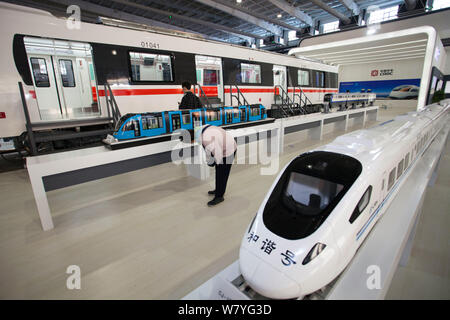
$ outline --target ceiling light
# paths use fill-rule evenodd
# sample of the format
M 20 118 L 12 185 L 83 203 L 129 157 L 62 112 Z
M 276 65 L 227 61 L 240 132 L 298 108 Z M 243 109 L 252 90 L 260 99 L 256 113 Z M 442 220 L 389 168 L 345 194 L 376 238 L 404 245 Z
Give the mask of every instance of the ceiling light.
M 241 3 L 243 1 L 241 0 L 236 0 L 237 3 Z
M 281 12 L 280 14 L 277 15 L 277 18 L 281 18 L 282 16 Z

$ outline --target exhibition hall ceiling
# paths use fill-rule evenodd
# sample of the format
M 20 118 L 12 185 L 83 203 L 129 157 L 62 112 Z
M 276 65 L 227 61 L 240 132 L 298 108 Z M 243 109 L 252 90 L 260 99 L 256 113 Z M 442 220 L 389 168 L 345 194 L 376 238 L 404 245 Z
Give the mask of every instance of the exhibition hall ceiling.
M 205 38 L 237 44 L 243 44 L 250 45 L 273 36 L 286 36 L 286 31 L 301 31 L 308 27 L 316 27 L 325 23 L 340 20 L 350 24 L 350 17 L 360 14 L 370 6 L 377 6 L 381 8 L 397 5 L 401 5 L 412 1 L 386 0 L 341 0 L 337 1 L 317 0 L 309 1 L 299 0 L 156 0 L 11 0 L 6 0 L 9 2 L 46 10 L 61 16 L 67 16 L 67 6 L 76 5 L 81 8 L 81 20 L 100 23 L 102 17 L 124 20 L 132 23 L 192 33 Z

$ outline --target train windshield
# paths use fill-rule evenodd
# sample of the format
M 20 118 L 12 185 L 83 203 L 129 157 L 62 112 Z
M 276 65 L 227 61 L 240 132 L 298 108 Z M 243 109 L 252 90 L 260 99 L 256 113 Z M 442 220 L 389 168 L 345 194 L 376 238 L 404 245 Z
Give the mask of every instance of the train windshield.
M 127 117 L 122 117 L 116 124 L 115 129 L 114 127 L 114 132 L 118 132 L 123 123 L 129 118 Z
M 281 237 L 292 240 L 296 240 L 307 237 L 319 228 L 360 174 L 362 167 L 359 161 L 349 156 L 328 152 L 319 151 L 304 154 L 298 157 L 288 166 L 275 187 L 264 209 L 263 216 L 264 223 L 269 230 Z
M 343 189 L 343 185 L 322 179 L 295 172 L 291 172 L 290 176 L 283 199 L 291 210 L 297 213 L 305 215 L 318 215 L 330 204 Z

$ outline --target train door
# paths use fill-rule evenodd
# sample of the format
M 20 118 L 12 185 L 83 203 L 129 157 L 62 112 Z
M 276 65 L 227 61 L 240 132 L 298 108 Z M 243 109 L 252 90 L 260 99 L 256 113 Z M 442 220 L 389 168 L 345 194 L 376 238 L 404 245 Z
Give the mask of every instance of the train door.
M 39 113 L 42 120 L 51 120 L 60 119 L 63 117 L 62 110 L 60 105 L 58 91 L 54 73 L 53 70 L 53 64 L 51 56 L 33 54 L 30 55 L 28 60 L 32 75 L 34 89 L 38 105 Z
M 24 37 L 25 48 L 29 59 L 30 68 L 35 76 L 34 83 L 37 102 L 42 120 L 62 119 L 77 119 L 90 116 L 100 116 L 100 110 L 97 98 L 97 92 L 98 92 L 94 68 L 91 45 L 87 43 L 82 43 L 38 38 Z M 44 87 L 36 78 L 36 75 L 43 79 L 48 79 L 48 86 Z M 46 67 L 47 77 L 43 72 Z M 42 88 L 48 88 L 43 91 Z
M 196 67 L 196 71 L 197 83 L 202 86 L 202 88 L 207 96 L 212 102 L 212 104 L 222 104 L 223 106 L 224 100 L 223 76 L 222 67 L 222 59 L 220 58 L 207 56 L 195 55 Z
M 174 131 L 181 128 L 181 119 L 180 114 L 176 113 L 177 114 L 171 114 L 172 127 L 172 131 Z
M 133 120 L 133 124 L 134 132 L 135 137 L 139 137 L 141 136 L 140 123 L 138 120 Z
M 276 91 L 275 98 L 275 103 L 281 103 L 281 99 L 282 91 L 281 93 L 277 86 L 279 86 L 287 95 L 287 67 L 283 66 L 274 65 L 273 69 L 273 73 L 274 85 Z
M 60 102 L 68 118 L 76 118 L 78 112 L 79 114 L 83 107 L 81 96 L 81 85 L 78 72 L 75 72 L 76 64 L 75 58 L 59 56 L 53 56 L 53 65 L 57 81 L 58 89 L 60 97 Z

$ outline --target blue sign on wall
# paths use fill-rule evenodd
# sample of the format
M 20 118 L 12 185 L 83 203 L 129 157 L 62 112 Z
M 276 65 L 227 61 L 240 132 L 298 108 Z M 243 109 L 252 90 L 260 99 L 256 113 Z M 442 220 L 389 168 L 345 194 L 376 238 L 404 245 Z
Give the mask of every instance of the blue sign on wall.
M 339 92 L 343 93 L 348 92 L 368 92 L 376 93 L 378 98 L 403 99 L 417 99 L 419 91 L 420 79 L 401 79 L 399 80 L 388 80 L 366 81 L 344 82 L 340 82 Z

